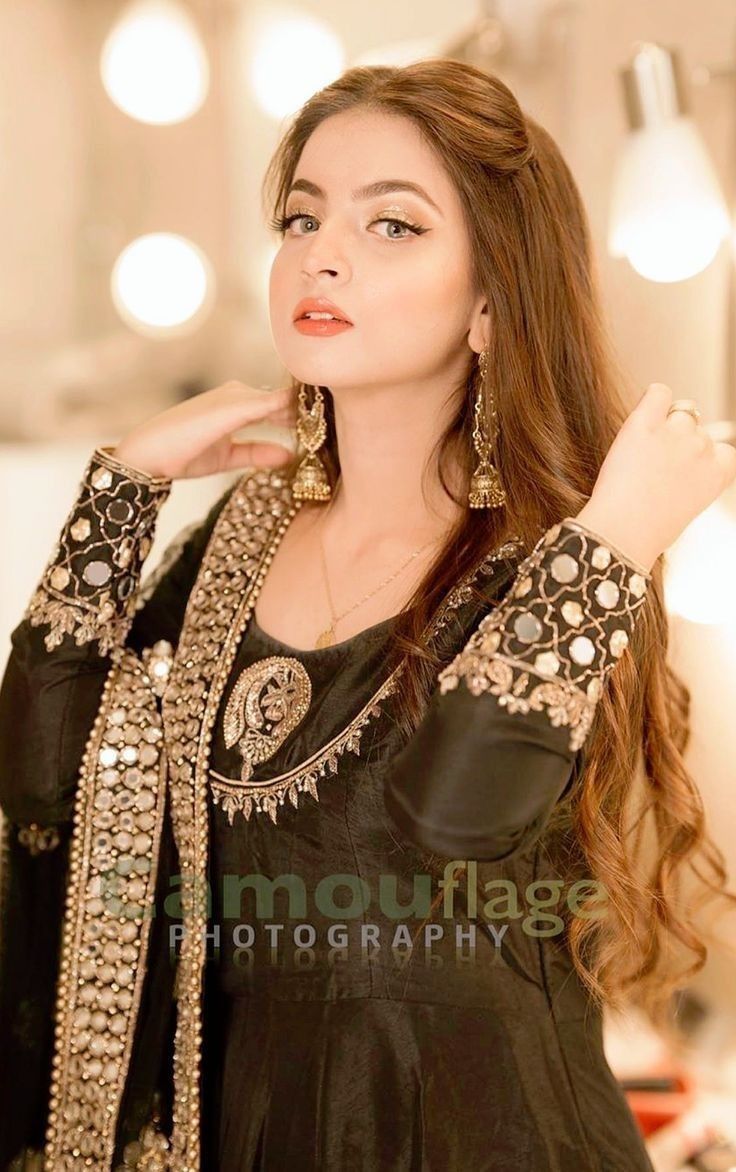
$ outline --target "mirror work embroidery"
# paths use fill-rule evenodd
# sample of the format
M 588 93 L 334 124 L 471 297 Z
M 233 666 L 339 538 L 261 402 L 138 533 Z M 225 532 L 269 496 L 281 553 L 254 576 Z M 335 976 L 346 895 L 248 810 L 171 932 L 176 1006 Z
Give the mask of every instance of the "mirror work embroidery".
M 518 568 L 516 577 L 502 604 L 484 617 L 463 649 L 438 677 L 441 693 L 456 689 L 462 680 L 473 696 L 492 695 L 509 713 L 543 712 L 554 727 L 569 727 L 569 749 L 577 752 L 587 739 L 605 682 L 629 644 L 629 639 L 645 601 L 653 575 L 571 516 L 546 531 Z

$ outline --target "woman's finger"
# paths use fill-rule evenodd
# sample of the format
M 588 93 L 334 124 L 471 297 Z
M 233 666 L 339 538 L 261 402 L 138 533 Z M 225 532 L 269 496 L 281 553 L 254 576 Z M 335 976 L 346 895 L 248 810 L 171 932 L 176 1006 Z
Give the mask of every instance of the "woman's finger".
M 250 424 L 272 419 L 276 413 L 287 409 L 288 397 L 280 392 L 254 392 L 250 389 L 222 387 L 217 389 L 217 393 L 205 402 L 203 397 L 196 397 L 171 409 L 171 422 L 174 423 L 174 412 L 180 412 L 180 416 L 176 421 L 177 431 L 183 442 L 193 444 L 200 450 Z
M 665 384 L 659 383 L 651 383 L 632 412 L 632 416 L 652 426 L 664 422 L 667 412 L 672 402 L 672 389 Z
M 280 407 L 268 415 L 268 422 L 283 424 L 287 426 L 294 426 L 297 418 L 297 411 L 295 405 Z
M 668 416 L 665 416 L 665 422 L 670 429 L 680 431 L 686 434 L 694 432 L 699 427 L 699 421 L 688 411 L 678 409 Z
M 233 441 L 226 457 L 225 470 L 238 469 L 256 465 L 261 466 L 277 467 L 288 462 L 293 456 L 293 452 L 281 444 L 264 441 Z

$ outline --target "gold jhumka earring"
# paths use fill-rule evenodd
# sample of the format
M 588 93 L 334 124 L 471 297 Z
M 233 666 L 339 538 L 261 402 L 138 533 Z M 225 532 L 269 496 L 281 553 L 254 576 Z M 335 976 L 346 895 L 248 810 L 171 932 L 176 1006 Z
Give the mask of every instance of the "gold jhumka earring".
M 477 373 L 475 381 L 476 391 L 474 411 L 473 443 L 479 460 L 471 479 L 468 500 L 469 508 L 493 508 L 503 506 L 506 502 L 506 493 L 501 483 L 498 471 L 492 461 L 492 446 L 496 436 L 496 414 L 493 388 L 490 389 L 490 411 L 492 434 L 486 438 L 483 431 L 482 409 L 484 385 L 487 379 L 488 352 L 485 348 L 479 355 Z
M 324 408 L 324 398 L 320 387 L 315 386 L 315 397 L 311 408 L 307 406 L 305 386 L 302 384 L 299 389 L 296 428 L 299 441 L 307 449 L 307 453 L 298 466 L 292 484 L 292 492 L 294 499 L 301 501 L 328 501 L 331 497 L 331 488 L 325 466 L 316 451 L 326 439 L 327 429 Z

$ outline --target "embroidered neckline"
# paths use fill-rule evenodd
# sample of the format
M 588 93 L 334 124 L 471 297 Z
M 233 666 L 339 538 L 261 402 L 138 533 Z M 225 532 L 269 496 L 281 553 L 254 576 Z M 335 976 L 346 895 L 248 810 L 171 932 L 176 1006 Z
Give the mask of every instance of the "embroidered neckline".
M 252 779 L 254 767 L 272 757 L 289 734 L 307 715 L 312 686 L 301 662 L 301 655 L 309 663 L 311 652 L 290 647 L 261 629 L 254 612 L 264 573 L 248 598 L 247 615 L 237 646 L 254 620 L 256 637 L 263 633 L 264 640 L 283 649 L 283 653 L 258 659 L 240 674 L 230 695 L 223 723 L 226 744 L 229 748 L 237 739 L 243 746 L 243 767 L 240 778 L 229 777 L 209 767 L 208 773 L 210 793 L 214 804 L 222 809 L 232 826 L 237 811 L 248 821 L 252 813 L 267 813 L 276 824 L 278 811 L 287 799 L 297 808 L 300 794 L 307 793 L 319 801 L 317 783 L 320 778 L 337 772 L 339 759 L 346 750 L 360 756 L 362 734 L 367 724 L 382 715 L 382 702 L 395 692 L 406 661 L 399 664 L 352 719 L 323 746 L 293 768 L 266 780 Z M 485 556 L 446 596 L 424 635 L 431 641 L 447 624 L 450 614 L 473 598 L 472 583 L 480 576 L 491 573 L 498 560 L 519 553 L 521 540 L 513 536 Z M 274 735 L 264 734 L 264 727 L 269 728 L 268 711 L 271 697 L 266 688 L 288 678 L 295 689 L 293 714 L 284 717 L 283 728 L 276 722 Z M 269 564 L 297 508 L 293 508 L 264 551 L 264 563 Z M 391 616 L 343 642 L 347 644 L 389 625 L 400 616 Z

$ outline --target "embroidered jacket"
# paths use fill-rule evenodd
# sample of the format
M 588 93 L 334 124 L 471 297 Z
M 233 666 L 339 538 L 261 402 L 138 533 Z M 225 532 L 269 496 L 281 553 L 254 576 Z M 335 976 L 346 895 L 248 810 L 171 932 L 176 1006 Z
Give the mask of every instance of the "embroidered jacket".
M 204 893 L 208 859 L 208 799 L 246 816 L 277 818 L 280 804 L 318 795 L 319 777 L 338 768 L 340 751 L 358 751 L 361 731 L 398 687 L 400 668 L 391 674 L 336 745 L 278 784 L 253 781 L 248 763 L 237 786 L 210 775 L 209 759 L 213 727 L 231 666 L 279 540 L 299 506 L 279 471 L 246 471 L 199 524 L 187 527 L 142 586 L 139 579 L 171 481 L 142 475 L 99 447 L 85 470 L 78 495 L 22 621 L 16 629 L 0 696 L 0 805 L 4 813 L 2 959 L 11 962 L 22 931 L 11 907 L 57 892 L 45 910 L 59 929 L 58 979 L 53 990 L 55 1031 L 44 1133 L 44 1168 L 108 1170 L 139 1167 L 201 1172 L 202 989 L 207 913 Z M 510 588 L 441 673 L 424 722 L 392 763 L 385 791 L 386 809 L 403 835 L 424 848 L 454 857 L 504 859 L 534 840 L 572 783 L 605 681 L 626 649 L 650 580 L 648 572 L 571 517 L 549 528 L 526 557 L 514 540 L 487 557 L 514 567 Z M 139 1044 L 153 1055 L 160 1039 L 145 987 L 159 948 L 151 915 L 162 861 L 174 848 L 181 874 L 182 948 L 176 972 L 173 1032 L 173 1110 L 169 1133 L 146 1116 L 151 1102 L 133 1084 L 131 1062 Z M 88 719 L 89 739 L 74 776 L 59 776 L 54 763 L 63 757 L 64 720 L 71 706 Z M 32 1150 L 39 1134 L 38 1114 L 26 1118 L 21 1105 L 0 1145 L 0 1162 Z M 162 586 L 180 583 L 180 612 L 152 631 L 146 628 L 146 604 Z M 45 945 L 27 942 L 28 956 L 54 970 L 54 933 Z M 513 753 L 524 745 L 528 786 L 514 785 Z M 0 1004 L 0 1032 L 14 1032 L 10 992 Z M 23 776 L 10 768 L 16 738 L 23 738 Z M 31 1102 L 44 1081 L 39 1075 L 26 1092 Z M 27 1029 L 43 1037 L 41 1025 L 30 1019 Z M 229 736 L 242 735 L 232 717 Z M 7 1077 L 0 1094 L 12 1095 Z

